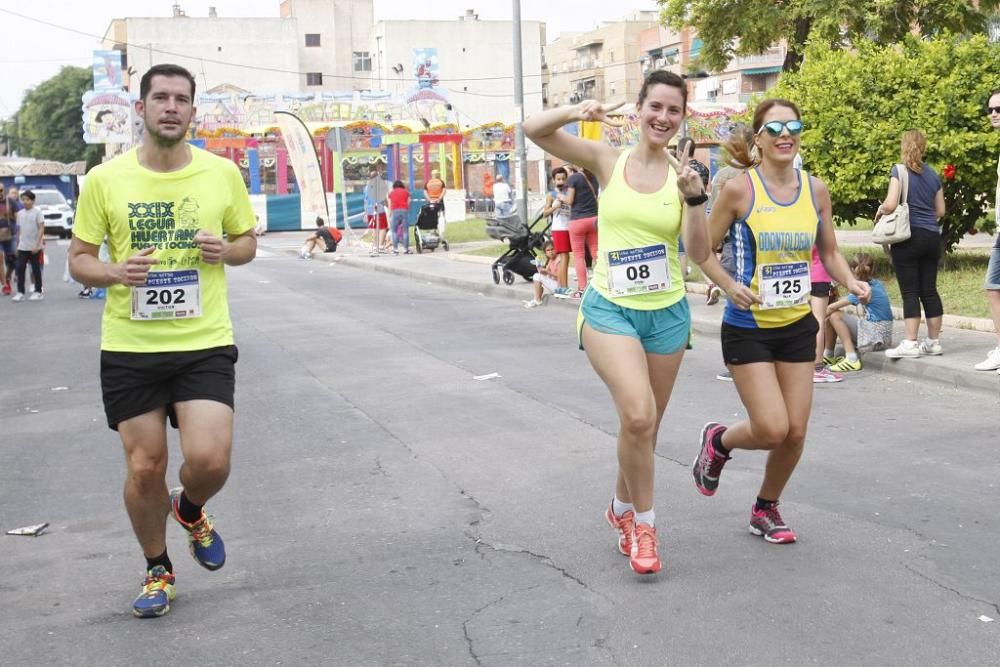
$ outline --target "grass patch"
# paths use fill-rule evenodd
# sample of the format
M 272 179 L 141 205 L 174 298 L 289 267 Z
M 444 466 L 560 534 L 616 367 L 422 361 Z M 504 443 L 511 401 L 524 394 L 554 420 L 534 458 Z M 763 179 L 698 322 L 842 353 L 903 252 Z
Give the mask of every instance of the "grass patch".
M 874 222 L 872 219 L 858 217 L 852 226 L 848 221 L 838 218 L 835 219 L 835 229 L 846 231 L 871 231 L 874 227 Z
M 984 292 L 983 285 L 990 254 L 980 252 L 958 250 L 945 257 L 938 274 L 937 287 L 947 314 L 984 318 L 990 317 L 989 307 Z M 896 279 L 889 258 L 880 246 L 868 245 L 866 246 L 848 246 L 841 249 L 844 256 L 849 260 L 855 255 L 865 251 L 875 259 L 875 276 L 884 283 L 893 306 L 902 307 L 902 301 Z
M 460 222 L 452 222 L 447 224 L 445 232 L 445 237 L 451 244 L 491 240 L 485 231 L 486 220 L 476 218 Z
M 466 251 L 460 254 L 468 255 L 483 256 L 495 258 L 498 257 L 506 251 L 509 247 L 507 244 L 499 243 L 497 245 L 478 248 L 473 250 Z

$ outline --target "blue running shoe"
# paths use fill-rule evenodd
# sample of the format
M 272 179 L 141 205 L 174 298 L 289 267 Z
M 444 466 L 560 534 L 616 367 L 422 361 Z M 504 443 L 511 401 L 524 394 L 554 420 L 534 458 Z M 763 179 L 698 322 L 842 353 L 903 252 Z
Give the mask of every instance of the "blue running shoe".
M 202 511 L 201 519 L 193 523 L 187 523 L 179 516 L 179 505 L 182 488 L 178 487 L 170 491 L 170 501 L 172 514 L 175 519 L 188 533 L 189 549 L 195 560 L 206 569 L 214 571 L 224 566 L 226 557 L 224 543 L 221 537 L 215 530 L 211 518 Z
M 170 601 L 175 598 L 174 574 L 167 572 L 163 566 L 157 565 L 148 571 L 140 594 L 133 603 L 133 612 L 136 617 L 143 618 L 153 618 L 162 616 L 170 611 Z

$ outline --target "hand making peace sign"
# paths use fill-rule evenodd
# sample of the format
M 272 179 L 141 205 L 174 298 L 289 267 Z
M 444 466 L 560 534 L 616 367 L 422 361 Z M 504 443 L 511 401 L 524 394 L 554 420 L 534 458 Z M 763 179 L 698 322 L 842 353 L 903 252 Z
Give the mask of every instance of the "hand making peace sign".
M 704 188 L 699 174 L 689 166 L 689 155 L 685 152 L 678 158 L 674 156 L 670 150 L 666 150 L 667 159 L 672 168 L 677 172 L 677 186 L 683 198 L 696 197 L 704 193 Z
M 625 124 L 623 120 L 616 118 L 615 119 L 609 118 L 609 114 L 624 106 L 625 102 L 621 102 L 613 106 L 607 107 L 601 102 L 596 100 L 586 100 L 578 105 L 581 120 L 600 122 L 613 127 L 621 127 Z

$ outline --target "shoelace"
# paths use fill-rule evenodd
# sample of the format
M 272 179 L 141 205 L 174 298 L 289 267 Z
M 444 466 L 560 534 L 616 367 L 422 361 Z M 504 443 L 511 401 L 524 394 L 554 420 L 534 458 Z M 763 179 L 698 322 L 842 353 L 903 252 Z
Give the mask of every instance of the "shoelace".
M 148 573 L 145 579 L 143 587 L 143 594 L 149 596 L 164 589 L 168 585 L 172 583 L 173 576 L 165 572 L 161 574 L 152 574 Z
M 619 530 L 627 543 L 631 541 L 632 534 L 635 526 L 634 521 L 634 515 L 630 514 L 622 517 L 616 517 Z
M 764 516 L 769 523 L 769 530 L 778 527 L 786 527 L 776 505 L 775 505 L 763 510 Z
M 213 540 L 212 534 L 213 526 L 208 516 L 203 516 L 203 518 L 194 524 L 191 525 L 189 531 L 192 539 L 200 543 L 204 547 L 212 546 Z
M 639 524 L 635 529 L 634 538 L 637 549 L 637 558 L 651 558 L 656 556 L 656 541 L 654 529 L 644 524 Z

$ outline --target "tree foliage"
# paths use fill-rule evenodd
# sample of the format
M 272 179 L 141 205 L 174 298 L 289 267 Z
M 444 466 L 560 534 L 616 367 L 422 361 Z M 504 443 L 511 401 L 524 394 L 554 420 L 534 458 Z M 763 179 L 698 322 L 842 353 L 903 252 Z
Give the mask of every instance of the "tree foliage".
M 1000 70 L 1000 49 L 981 36 L 968 39 L 946 35 L 930 41 L 909 36 L 898 45 L 878 45 L 868 41 L 857 44 L 854 52 L 828 50 L 817 45 L 808 50 L 800 72 L 783 74 L 777 87 L 767 95 L 790 99 L 800 107 L 806 127 L 802 142 L 802 156 L 807 169 L 829 185 L 835 215 L 853 224 L 857 217 L 871 218 L 886 194 L 891 166 L 900 161 L 900 136 L 905 129 L 918 128 L 927 136 L 928 148 L 925 160 L 941 176 L 947 164 L 955 167 L 952 180 L 942 176 L 947 212 L 942 221 L 942 246 L 950 250 L 966 232 L 973 228 L 993 201 L 1000 133 L 992 130 L 984 107 Z
M 23 156 L 62 162 L 85 160 L 92 162 L 102 153 L 102 146 L 88 146 L 82 139 L 82 124 L 81 97 L 92 85 L 92 73 L 90 69 L 66 66 L 57 74 L 27 92 L 16 115 L 12 133 L 16 150 Z
M 788 43 L 785 71 L 793 71 L 800 66 L 807 42 L 840 50 L 866 38 L 885 43 L 899 42 L 916 28 L 922 35 L 933 35 L 945 31 L 957 33 L 983 33 L 987 16 L 1000 6 L 1000 0 L 981 0 L 977 3 L 961 0 L 723 0 L 657 0 L 661 8 L 661 22 L 678 30 L 687 27 L 694 27 L 704 44 L 698 58 L 699 66 L 710 71 L 723 71 L 733 57 L 759 54 L 783 40 Z

